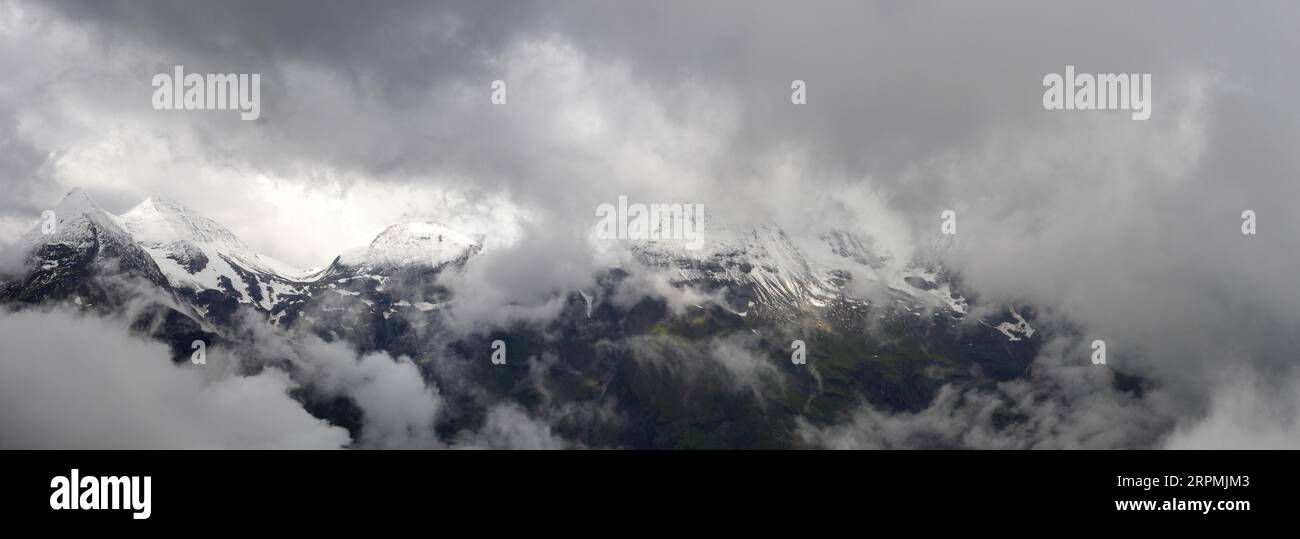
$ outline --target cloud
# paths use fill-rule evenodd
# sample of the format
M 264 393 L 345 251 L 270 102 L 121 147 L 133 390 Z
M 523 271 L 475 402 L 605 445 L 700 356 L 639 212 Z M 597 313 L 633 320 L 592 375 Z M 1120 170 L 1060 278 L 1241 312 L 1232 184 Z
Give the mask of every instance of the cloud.
M 437 387 L 424 381 L 414 363 L 407 357 L 393 358 L 382 351 L 359 356 L 342 342 L 328 343 L 316 337 L 304 335 L 295 347 L 305 369 L 305 378 L 317 389 L 328 395 L 350 397 L 360 409 L 363 416 L 361 433 L 357 442 L 359 447 L 377 449 L 437 448 L 441 445 L 434 431 L 434 424 L 442 405 Z
M 573 448 L 572 444 L 553 434 L 550 426 L 532 418 L 516 405 L 510 404 L 502 404 L 492 407 L 488 414 L 484 426 L 478 431 L 464 434 L 458 439 L 457 448 L 470 449 L 525 449 L 536 450 Z
M 6 360 L 0 363 L 0 447 L 11 449 L 328 449 L 348 447 L 379 449 L 502 448 L 554 449 L 579 446 L 553 433 L 547 420 L 532 417 L 508 400 L 490 405 L 483 424 L 454 433 L 447 442 L 439 439 L 434 428 L 444 407 L 438 388 L 423 378 L 413 361 L 378 352 L 358 356 L 347 344 L 325 342 L 311 335 L 292 342 L 274 331 L 258 330 L 246 336 L 252 340 L 234 350 L 208 348 L 207 365 L 173 364 L 166 346 L 130 335 L 117 317 L 30 310 L 0 314 L 0 351 Z M 306 387 L 317 396 L 349 398 L 361 412 L 359 437 L 353 441 L 344 429 L 312 416 L 289 392 Z M 288 356 L 292 362 L 294 375 L 273 366 L 276 359 Z M 563 416 L 600 412 L 561 407 L 554 412 Z M 252 361 L 258 374 L 242 374 Z
M 758 339 L 751 336 L 741 336 L 722 339 L 714 339 L 709 345 L 708 356 L 720 363 L 733 378 L 736 384 L 749 389 L 759 398 L 764 394 L 764 382 L 774 382 L 779 385 L 783 380 L 780 372 L 768 357 L 754 351 Z
M 576 417 L 583 421 L 597 416 L 603 410 L 588 410 L 565 403 L 547 402 L 531 416 L 510 399 L 489 399 L 464 359 L 433 351 L 443 349 L 442 336 L 427 336 L 423 343 L 427 352 L 418 359 L 376 351 L 359 354 L 347 340 L 326 341 L 306 331 L 287 331 L 271 327 L 255 315 L 247 314 L 240 322 L 238 353 L 253 365 L 287 365 L 299 387 L 307 391 L 309 402 L 343 398 L 358 410 L 356 438 L 349 447 L 365 449 L 554 448 L 578 446 L 551 432 L 552 419 Z M 448 398 L 463 407 L 467 398 L 476 402 L 470 406 L 484 411 L 482 422 L 474 421 L 440 438 L 437 427 L 451 417 Z M 530 373 L 540 377 L 539 366 L 530 363 Z
M 1278 384 L 1270 384 L 1257 380 L 1239 379 L 1218 387 L 1215 392 L 1209 413 L 1200 421 L 1190 421 L 1174 430 L 1164 446 L 1171 449 L 1300 449 L 1300 380 L 1293 378 Z
M 576 236 L 540 233 L 529 229 L 516 243 L 491 249 L 470 258 L 462 271 L 446 270 L 438 277 L 438 283 L 449 288 L 454 299 L 447 311 L 446 321 L 451 329 L 461 334 L 479 331 L 486 327 L 505 327 L 515 322 L 538 324 L 552 320 L 563 308 L 569 291 L 592 288 L 596 269 L 591 252 Z
M 0 345 L 4 359 L 0 364 L 0 445 L 6 448 L 91 449 L 218 448 L 313 449 L 345 447 L 349 442 L 348 432 L 311 416 L 286 393 L 297 385 L 284 372 L 270 369 L 253 376 L 227 375 L 208 377 L 203 369 L 218 370 L 229 358 L 217 350 L 210 350 L 208 366 L 174 365 L 165 346 L 128 336 L 124 326 L 102 318 L 80 316 L 59 311 L 43 312 L 30 310 L 0 315 Z
M 1155 447 L 1187 405 L 1175 406 L 1171 395 L 1160 389 L 1147 389 L 1145 395 L 1117 388 L 1114 372 L 1074 360 L 1082 343 L 1060 337 L 1045 344 L 1028 377 L 997 384 L 992 388 L 943 386 L 925 409 L 915 412 L 887 412 L 864 402 L 841 421 L 830 425 L 816 425 L 804 418 L 797 418 L 796 436 L 808 445 L 836 449 L 905 449 L 928 448 L 1028 449 L 1135 449 Z

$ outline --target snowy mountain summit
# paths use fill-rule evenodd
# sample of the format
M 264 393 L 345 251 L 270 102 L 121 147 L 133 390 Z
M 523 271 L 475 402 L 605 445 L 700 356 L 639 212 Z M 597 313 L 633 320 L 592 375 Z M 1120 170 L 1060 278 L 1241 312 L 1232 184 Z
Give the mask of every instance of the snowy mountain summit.
M 371 269 L 429 265 L 436 268 L 447 264 L 464 260 L 482 249 L 479 241 L 433 220 L 392 225 L 379 234 L 366 249 L 354 249 L 340 257 L 339 263 L 346 266 L 364 266 Z
M 64 296 L 43 289 L 54 283 L 78 281 L 92 272 L 95 263 L 113 259 L 127 261 L 108 266 L 144 276 L 200 317 L 221 322 L 241 305 L 248 305 L 267 314 L 282 310 L 283 306 L 310 295 L 322 279 L 347 274 L 379 274 L 408 266 L 436 268 L 462 262 L 481 250 L 480 241 L 434 221 L 391 225 L 363 249 L 354 249 L 338 257 L 332 271 L 301 270 L 252 250 L 229 229 L 173 200 L 153 196 L 119 216 L 100 208 L 83 189 L 73 189 L 54 210 L 57 217 L 55 234 L 42 234 L 39 224 L 23 236 L 33 255 L 35 271 L 21 283 L 4 283 L 12 295 L 33 298 Z
M 276 296 L 294 292 L 293 282 L 303 280 L 303 272 L 267 256 L 256 253 L 231 232 L 219 224 L 175 202 L 160 197 L 151 197 L 121 216 L 121 222 L 137 243 L 151 255 L 175 289 L 196 292 L 207 290 L 229 291 L 241 303 L 257 303 L 262 309 L 270 309 Z

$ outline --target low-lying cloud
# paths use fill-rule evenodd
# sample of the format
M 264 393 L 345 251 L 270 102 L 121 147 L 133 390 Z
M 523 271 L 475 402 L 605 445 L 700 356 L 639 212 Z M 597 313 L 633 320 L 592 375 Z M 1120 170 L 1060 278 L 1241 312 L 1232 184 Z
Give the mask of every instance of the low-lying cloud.
M 226 448 L 307 449 L 343 448 L 350 443 L 347 431 L 311 416 L 287 394 L 296 385 L 285 372 L 269 369 L 257 375 L 207 378 L 199 365 L 173 364 L 166 346 L 129 335 L 122 324 L 94 316 L 82 316 L 60 311 L 26 311 L 0 315 L 0 441 L 0 446 L 11 449 L 85 449 Z M 229 358 L 215 349 L 208 359 L 214 369 Z

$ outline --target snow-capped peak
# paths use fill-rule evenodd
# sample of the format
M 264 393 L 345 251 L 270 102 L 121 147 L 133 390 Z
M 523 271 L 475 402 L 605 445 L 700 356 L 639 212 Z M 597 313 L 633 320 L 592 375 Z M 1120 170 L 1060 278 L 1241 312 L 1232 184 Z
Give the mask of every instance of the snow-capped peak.
M 365 251 L 364 262 L 372 266 L 431 265 L 435 267 L 463 258 L 481 249 L 480 242 L 437 222 L 430 221 L 393 224 L 377 236 Z
M 202 216 L 175 202 L 159 197 L 150 197 L 122 216 L 128 228 L 139 241 L 168 242 L 182 240 L 206 244 L 225 245 L 237 250 L 247 250 L 246 246 L 231 232 L 215 222 Z
M 50 235 L 43 234 L 42 223 L 38 222 L 25 236 L 28 244 L 55 243 L 69 243 L 78 244 L 89 240 L 88 234 L 92 225 L 103 233 L 113 236 L 130 243 L 130 236 L 120 219 L 102 208 L 81 188 L 73 188 L 53 210 L 56 220 L 55 233 Z
M 298 282 L 305 280 L 302 271 L 267 256 L 256 253 L 225 227 L 176 202 L 154 195 L 121 216 L 122 225 L 155 261 L 174 288 L 196 292 L 207 290 L 223 290 L 241 303 L 253 303 L 265 310 L 270 310 L 279 296 L 298 293 Z
M 966 300 L 953 293 L 950 283 L 943 282 L 935 272 L 907 261 L 895 260 L 886 253 L 875 253 L 868 238 L 846 230 L 829 230 L 816 234 L 793 237 L 777 224 L 748 224 L 714 213 L 705 213 L 702 249 L 689 250 L 674 242 L 647 240 L 633 242 L 632 251 L 642 263 L 674 269 L 674 281 L 685 282 L 708 279 L 752 285 L 757 302 L 770 306 L 803 306 L 822 307 L 838 299 L 862 300 L 885 293 L 902 298 L 909 307 L 938 307 L 963 316 L 967 311 Z
M 216 254 L 229 257 L 252 270 L 292 280 L 300 271 L 274 259 L 254 252 L 228 229 L 180 204 L 165 198 L 153 196 L 121 216 L 126 229 L 147 248 L 170 251 L 199 249 L 214 259 Z
M 71 190 L 65 195 L 57 208 L 71 214 L 78 214 L 95 210 L 103 211 L 84 190 L 78 187 Z

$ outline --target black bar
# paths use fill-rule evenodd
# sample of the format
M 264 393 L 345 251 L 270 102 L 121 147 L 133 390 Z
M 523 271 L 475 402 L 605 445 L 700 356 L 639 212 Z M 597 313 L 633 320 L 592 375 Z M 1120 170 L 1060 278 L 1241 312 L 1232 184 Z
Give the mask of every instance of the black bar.
M 994 452 L 954 451 L 856 452 L 474 452 L 58 451 L 5 452 L 3 503 L 5 521 L 32 520 L 42 524 L 92 524 L 134 530 L 221 519 L 222 524 L 240 526 L 260 522 L 309 527 L 384 522 L 391 525 L 462 521 L 501 526 L 503 518 L 531 530 L 597 525 L 594 515 L 657 526 L 698 522 L 719 524 L 736 518 L 755 525 L 772 518 L 795 527 L 806 518 L 819 522 L 871 520 L 873 529 L 890 519 L 921 518 L 929 526 L 951 518 L 1006 523 L 1053 518 L 1085 527 L 1132 523 L 1184 526 L 1256 524 L 1293 513 L 1294 453 L 1217 451 L 1181 452 Z M 130 510 L 55 510 L 50 507 L 52 477 L 69 475 L 74 467 L 81 476 L 151 476 L 151 516 L 135 520 Z M 1249 510 L 1226 511 L 1156 510 L 1122 512 L 1115 509 L 1116 500 L 1249 501 Z M 1189 477 L 1226 478 L 1236 486 L 1188 486 Z M 1161 479 L 1161 486 L 1118 486 L 1121 477 Z M 1166 476 L 1178 476 L 1181 487 L 1164 486 Z

